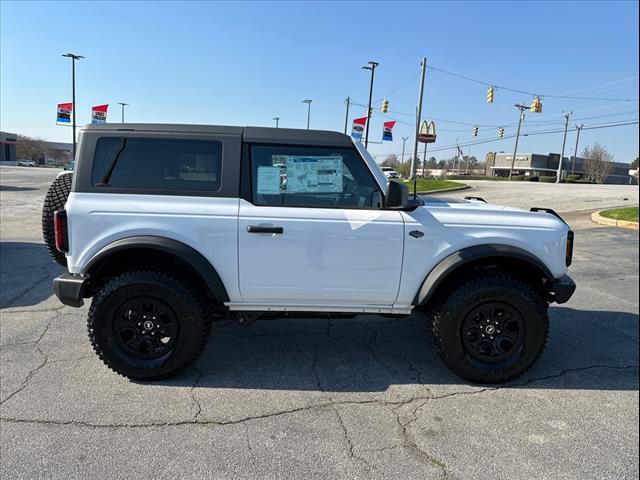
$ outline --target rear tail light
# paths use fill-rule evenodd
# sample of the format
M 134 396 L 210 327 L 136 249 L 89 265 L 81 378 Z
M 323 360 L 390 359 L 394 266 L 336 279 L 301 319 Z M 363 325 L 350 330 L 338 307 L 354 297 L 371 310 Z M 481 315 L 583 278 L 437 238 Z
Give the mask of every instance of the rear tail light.
M 574 233 L 573 231 L 569 231 L 567 236 L 566 251 L 566 266 L 570 266 L 572 262 L 573 251 L 574 241 Z
M 67 216 L 66 211 L 62 210 L 54 212 L 54 229 L 55 245 L 57 250 L 64 253 L 68 253 L 68 241 L 67 220 Z

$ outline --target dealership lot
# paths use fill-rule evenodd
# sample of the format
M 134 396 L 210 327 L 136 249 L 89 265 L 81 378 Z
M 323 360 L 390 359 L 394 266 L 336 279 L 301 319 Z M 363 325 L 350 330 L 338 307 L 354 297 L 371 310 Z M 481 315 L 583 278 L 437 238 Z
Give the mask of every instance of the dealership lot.
M 469 182 L 475 189 L 446 194 L 455 198 L 475 194 L 495 203 L 519 207 L 546 206 L 561 212 L 576 231 L 576 249 L 571 273 L 579 288 L 569 303 L 551 308 L 551 338 L 541 361 L 522 378 L 507 387 L 491 388 L 467 385 L 446 370 L 429 344 L 425 317 L 417 312 L 405 321 L 363 316 L 352 320 L 291 319 L 263 320 L 244 327 L 227 322 L 217 324 L 203 355 L 192 369 L 174 380 L 144 384 L 130 382 L 108 371 L 92 352 L 86 334 L 86 306 L 79 310 L 63 306 L 52 296 L 51 279 L 63 269 L 50 261 L 40 235 L 40 210 L 46 189 L 57 172 L 38 168 L 1 167 L 0 172 L 1 271 L 0 368 L 0 475 L 4 478 L 127 478 L 131 477 L 260 478 L 638 478 L 638 232 L 591 225 L 586 212 L 605 207 L 638 204 L 638 186 L 601 186 L 490 182 Z

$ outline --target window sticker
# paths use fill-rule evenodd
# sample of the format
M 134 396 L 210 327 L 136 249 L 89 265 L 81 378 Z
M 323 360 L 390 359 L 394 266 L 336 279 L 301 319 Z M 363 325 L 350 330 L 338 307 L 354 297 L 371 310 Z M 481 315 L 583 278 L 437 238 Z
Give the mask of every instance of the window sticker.
M 288 157 L 286 160 L 286 172 L 287 180 L 286 187 L 287 193 L 306 193 L 318 191 L 318 157 Z
M 286 160 L 286 193 L 343 193 L 342 165 L 342 157 L 338 156 L 332 157 L 309 156 L 305 157 L 288 157 Z
M 257 188 L 258 194 L 273 194 L 277 195 L 280 194 L 280 167 L 276 166 L 260 166 L 258 169 Z
M 319 157 L 318 162 L 318 192 L 329 193 L 343 193 L 342 157 Z

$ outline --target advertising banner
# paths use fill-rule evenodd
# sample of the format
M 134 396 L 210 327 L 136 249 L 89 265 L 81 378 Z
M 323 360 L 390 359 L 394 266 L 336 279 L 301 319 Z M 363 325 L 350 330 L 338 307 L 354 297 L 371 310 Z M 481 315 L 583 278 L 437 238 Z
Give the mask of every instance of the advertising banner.
M 354 139 L 358 139 L 358 140 L 362 139 L 365 128 L 367 117 L 363 117 L 361 118 L 357 118 L 353 120 L 352 131 L 351 135 Z
M 104 104 L 106 105 L 101 105 L 92 107 L 92 124 L 105 124 L 107 116 L 108 104 Z
M 396 121 L 390 121 L 384 123 L 382 140 L 385 141 L 391 141 L 393 140 L 392 131 Z
M 57 118 L 56 123 L 71 123 L 71 115 L 73 108 L 73 103 L 62 103 L 57 105 Z

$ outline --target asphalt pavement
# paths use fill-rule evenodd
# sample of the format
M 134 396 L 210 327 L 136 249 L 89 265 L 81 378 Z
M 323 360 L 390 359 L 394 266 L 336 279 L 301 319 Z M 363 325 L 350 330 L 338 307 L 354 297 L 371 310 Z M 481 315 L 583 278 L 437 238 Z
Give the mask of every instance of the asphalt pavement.
M 90 348 L 86 332 L 87 305 L 79 310 L 61 305 L 52 294 L 51 279 L 64 271 L 50 260 L 41 240 L 40 211 L 46 189 L 57 172 L 38 168 L 0 167 L 0 478 L 242 478 L 565 479 L 638 479 L 638 231 L 592 225 L 587 212 L 597 208 L 638 203 L 638 187 L 487 183 L 449 196 L 481 195 L 490 201 L 513 206 L 544 206 L 560 210 L 576 231 L 574 264 L 569 271 L 579 286 L 570 303 L 550 308 L 551 326 L 549 345 L 538 363 L 526 375 L 511 384 L 494 388 L 469 385 L 452 375 L 437 358 L 428 337 L 426 318 L 420 312 L 402 320 L 363 315 L 352 320 L 292 319 L 263 320 L 246 326 L 218 322 L 199 361 L 180 377 L 164 382 L 137 383 L 121 378 L 103 366 Z

